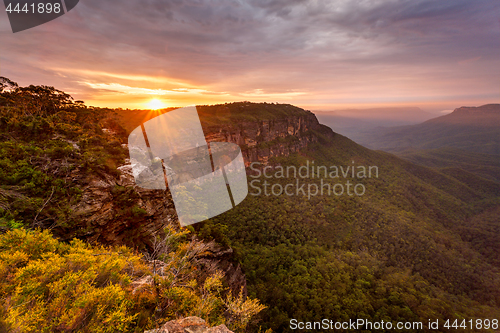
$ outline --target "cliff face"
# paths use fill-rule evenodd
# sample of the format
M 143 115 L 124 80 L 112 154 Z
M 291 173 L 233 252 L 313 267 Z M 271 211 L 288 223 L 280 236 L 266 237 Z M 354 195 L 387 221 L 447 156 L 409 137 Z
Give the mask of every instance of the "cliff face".
M 314 113 L 288 104 L 279 104 L 239 102 L 227 104 L 204 106 L 197 106 L 198 113 L 205 136 L 207 142 L 229 142 L 237 144 L 241 147 L 246 166 L 253 162 L 259 162 L 266 165 L 270 158 L 289 155 L 310 146 L 323 138 L 327 140 L 335 135 L 329 127 L 320 124 Z M 157 112 L 153 113 L 147 110 L 121 110 L 119 114 L 122 124 L 129 133 L 145 122 L 161 114 Z M 159 112 L 168 112 L 174 109 L 166 109 Z
M 271 157 L 286 156 L 299 151 L 319 141 L 319 135 L 323 135 L 331 138 L 334 134 L 330 129 L 325 126 L 320 124 L 314 114 L 305 110 L 303 115 L 293 116 L 269 120 L 243 121 L 234 122 L 229 124 L 211 125 L 201 116 L 202 125 L 206 138 L 207 142 L 215 142 L 219 141 L 236 143 L 241 147 L 246 166 L 249 166 L 253 162 L 259 162 L 266 165 Z
M 119 166 L 120 176 L 118 177 L 107 174 L 89 176 L 78 168 L 73 170 L 71 176 L 72 181 L 80 184 L 83 188 L 82 198 L 72 209 L 77 218 L 86 226 L 77 232 L 93 242 L 97 241 L 107 244 L 129 244 L 140 248 L 146 245 L 150 235 L 160 232 L 165 224 L 176 224 L 177 216 L 169 191 L 155 190 L 147 190 L 136 186 L 128 159 L 125 165 Z M 291 116 L 274 119 L 259 119 L 243 120 L 239 119 L 218 123 L 213 115 L 201 114 L 201 121 L 207 142 L 230 142 L 238 144 L 241 148 L 245 163 L 248 167 L 253 162 L 259 162 L 266 165 L 271 157 L 286 156 L 299 151 L 325 138 L 333 137 L 334 133 L 327 127 L 320 124 L 313 113 L 299 109 L 300 113 L 291 113 Z M 125 208 L 129 209 L 135 218 L 123 217 Z M 69 239 L 75 234 L 67 234 Z
M 170 193 L 160 190 L 149 190 L 140 188 L 135 185 L 130 165 L 125 165 L 119 168 L 121 175 L 119 179 L 106 175 L 76 180 L 85 184 L 80 202 L 71 208 L 82 226 L 77 232 L 59 236 L 68 240 L 76 236 L 84 238 L 93 243 L 97 242 L 112 245 L 124 244 L 142 251 L 148 251 L 155 236 L 162 237 L 166 225 L 178 225 L 176 211 Z M 194 259 L 203 274 L 199 277 L 203 279 L 219 270 L 224 273 L 225 279 L 232 291 L 238 293 L 242 287 L 246 296 L 246 280 L 239 264 L 233 263 L 232 258 L 233 249 L 226 249 L 214 242 L 204 243 L 205 251 Z M 132 207 L 131 211 L 140 212 L 131 217 L 124 215 L 123 211 Z M 79 173 L 75 171 L 75 176 Z
M 84 237 L 92 243 L 97 242 L 113 245 L 118 244 L 125 244 L 143 250 L 147 247 L 149 238 L 163 229 L 165 225 L 172 224 L 176 221 L 175 208 L 169 192 L 158 190 L 149 190 L 136 187 L 130 165 L 124 165 L 119 168 L 121 175 L 117 178 L 107 174 L 101 174 L 100 176 L 82 177 L 83 173 L 77 169 L 73 171 L 74 175 L 73 180 L 84 186 L 81 200 L 72 209 L 74 215 L 85 227 L 77 231 L 79 237 Z M 67 234 L 69 239 L 75 235 Z
M 81 200 L 71 208 L 82 227 L 76 231 L 72 230 L 65 236 L 69 239 L 75 236 L 94 242 L 109 244 L 125 244 L 146 252 L 155 234 L 161 237 L 163 228 L 167 225 L 178 225 L 175 208 L 169 191 L 143 189 L 135 185 L 130 164 L 126 160 L 126 164 L 119 167 L 120 177 L 105 174 L 89 176 L 77 169 L 73 170 L 72 180 L 82 185 L 83 191 Z M 208 142 L 220 141 L 236 143 L 241 147 L 246 166 L 253 162 L 267 164 L 272 157 L 287 156 L 320 141 L 322 137 L 331 137 L 335 134 L 326 126 L 320 125 L 315 115 L 308 111 L 300 110 L 302 113 L 270 120 L 259 119 L 230 121 L 214 124 L 214 117 L 209 118 L 201 116 L 202 125 Z M 238 292 L 242 286 L 246 294 L 246 279 L 240 267 L 232 262 L 232 249 L 225 249 L 213 243 L 203 257 L 197 258 L 202 270 L 208 274 L 221 270 L 225 273 L 226 281 L 234 292 Z

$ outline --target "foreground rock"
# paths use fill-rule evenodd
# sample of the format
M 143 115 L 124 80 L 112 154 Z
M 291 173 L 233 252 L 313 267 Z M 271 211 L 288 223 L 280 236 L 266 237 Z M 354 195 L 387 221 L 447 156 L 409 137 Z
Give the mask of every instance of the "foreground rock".
M 170 321 L 165 324 L 159 329 L 155 329 L 144 332 L 145 333 L 233 333 L 225 325 L 221 325 L 214 327 L 209 327 L 204 320 L 198 317 L 188 317 L 182 319 L 174 320 Z

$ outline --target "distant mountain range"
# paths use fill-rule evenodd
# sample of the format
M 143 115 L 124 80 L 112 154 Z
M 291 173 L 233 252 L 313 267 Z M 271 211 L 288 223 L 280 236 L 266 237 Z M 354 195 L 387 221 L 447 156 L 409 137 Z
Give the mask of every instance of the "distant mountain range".
M 336 113 L 330 112 L 317 115 L 321 122 L 368 148 L 387 151 L 396 154 L 403 159 L 447 173 L 452 173 L 457 169 L 468 172 L 485 179 L 500 182 L 500 116 L 500 104 L 488 104 L 477 107 L 462 107 L 455 109 L 452 113 L 412 125 L 387 127 L 392 122 L 416 120 L 430 115 L 416 108 L 380 110 L 376 109 L 364 110 L 349 110 L 353 113 L 348 117 L 340 116 Z M 384 119 L 392 115 L 394 119 L 389 122 Z M 381 126 L 374 126 L 377 122 Z
M 315 114 L 320 122 L 330 127 L 336 132 L 346 136 L 356 141 L 362 138 L 365 133 L 368 133 L 379 127 L 391 127 L 417 124 L 435 117 L 435 115 L 425 112 L 419 108 L 415 107 L 395 107 L 393 108 L 350 109 L 330 111 L 316 111 Z
M 361 120 L 366 123 L 376 123 L 380 126 L 390 126 L 396 124 L 418 123 L 433 118 L 432 114 L 424 111 L 417 107 L 391 107 L 389 108 L 352 109 L 345 109 L 330 111 L 319 111 L 315 113 L 319 119 L 338 118 L 358 120 Z
M 429 120 L 417 125 L 405 126 L 390 128 L 380 128 L 360 133 L 357 138 L 357 142 L 369 148 L 395 152 L 400 152 L 410 149 L 425 149 L 456 148 L 477 153 L 493 154 L 500 155 L 500 104 L 490 104 L 477 107 L 465 107 L 457 108 L 450 114 Z

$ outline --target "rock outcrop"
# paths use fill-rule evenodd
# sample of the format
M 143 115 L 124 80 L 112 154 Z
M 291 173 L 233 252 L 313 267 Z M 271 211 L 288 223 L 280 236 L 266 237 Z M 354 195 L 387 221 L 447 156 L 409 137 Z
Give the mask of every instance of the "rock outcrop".
M 130 164 L 128 160 L 118 169 L 121 174 L 118 178 L 109 174 L 89 175 L 77 168 L 72 171 L 71 180 L 83 188 L 82 199 L 71 208 L 81 227 L 76 233 L 69 229 L 65 237 L 70 239 L 76 236 L 85 238 L 92 242 L 98 242 L 106 244 L 126 244 L 144 250 L 151 236 L 159 232 L 168 224 L 177 224 L 177 216 L 169 191 L 143 189 L 135 185 Z M 200 117 L 205 135 L 208 142 L 220 141 L 236 143 L 241 147 L 246 166 L 256 161 L 266 165 L 271 157 L 286 156 L 305 148 L 325 138 L 331 137 L 335 134 L 327 127 L 320 124 L 313 113 L 289 106 L 294 109 L 287 118 L 283 116 L 268 120 L 258 118 L 251 120 L 240 119 L 220 123 L 207 121 L 208 117 Z M 130 218 L 131 213 L 135 218 Z
M 242 270 L 240 264 L 235 264 L 232 259 L 233 253 L 233 249 L 231 248 L 225 249 L 214 242 L 209 242 L 202 255 L 197 256 L 197 263 L 200 267 L 206 276 L 212 275 L 218 271 L 223 271 L 227 284 L 234 294 L 237 294 L 242 288 L 244 297 L 247 297 L 246 279 Z
M 281 118 L 270 120 L 244 121 L 236 121 L 228 124 L 210 125 L 201 118 L 202 124 L 206 139 L 209 142 L 219 141 L 236 143 L 241 147 L 246 166 L 253 162 L 259 162 L 266 165 L 271 157 L 286 156 L 299 151 L 319 141 L 320 135 L 331 137 L 334 135 L 330 128 L 320 124 L 316 117 L 312 112 L 304 111 L 302 115 L 296 115 L 285 118 Z
M 202 319 L 198 317 L 186 317 L 186 318 L 175 320 L 170 321 L 164 324 L 161 328 L 146 331 L 143 333 L 233 333 L 225 325 L 221 325 L 214 327 L 209 327 L 206 322 Z
M 119 176 L 107 174 L 91 175 L 76 168 L 71 172 L 71 180 L 79 185 L 83 190 L 82 196 L 78 203 L 71 207 L 72 213 L 80 228 L 69 228 L 58 232 L 59 237 L 69 239 L 75 237 L 84 238 L 93 243 L 97 242 L 109 245 L 125 244 L 144 252 L 148 250 L 155 235 L 162 236 L 162 231 L 166 225 L 179 225 L 173 202 L 169 191 L 144 189 L 136 186 L 129 161 L 117 169 L 121 172 Z M 289 117 L 275 117 L 269 120 L 261 119 L 229 121 L 216 124 L 201 117 L 203 128 L 208 142 L 221 141 L 236 143 L 241 146 L 246 166 L 255 161 L 266 165 L 271 157 L 287 156 L 335 134 L 328 128 L 320 124 L 313 113 L 296 108 Z M 226 249 L 212 243 L 204 256 L 197 260 L 207 275 L 219 270 L 223 271 L 227 282 L 233 292 L 239 292 L 242 287 L 246 295 L 246 280 L 240 266 L 232 263 L 232 249 Z
M 148 190 L 135 186 L 130 164 L 119 168 L 121 174 L 119 179 L 110 175 L 104 174 L 97 176 L 86 176 L 77 169 L 73 171 L 74 176 L 73 180 L 84 186 L 81 200 L 72 209 L 75 218 L 79 220 L 83 227 L 76 231 L 78 237 L 83 237 L 92 243 L 97 242 L 110 245 L 119 244 L 125 244 L 141 250 L 145 249 L 151 237 L 159 232 L 168 224 L 174 224 L 177 218 L 174 205 L 169 192 L 158 190 Z M 68 239 L 77 235 L 67 234 Z

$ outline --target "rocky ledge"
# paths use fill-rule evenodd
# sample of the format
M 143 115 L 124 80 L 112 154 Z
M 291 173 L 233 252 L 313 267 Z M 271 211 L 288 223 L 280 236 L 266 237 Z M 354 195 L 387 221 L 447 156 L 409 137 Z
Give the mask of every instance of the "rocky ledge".
M 202 319 L 198 317 L 188 317 L 183 319 L 173 320 L 168 322 L 164 324 L 161 328 L 146 331 L 143 333 L 233 333 L 225 325 L 221 325 L 214 327 L 209 327 L 206 322 Z
M 302 114 L 287 117 L 269 120 L 255 120 L 249 121 L 243 120 L 219 124 L 211 124 L 201 117 L 202 126 L 205 133 L 206 140 L 209 142 L 230 142 L 238 144 L 241 147 L 246 166 L 248 166 L 253 162 L 259 162 L 264 165 L 268 164 L 269 159 L 274 157 L 285 156 L 298 152 L 312 144 L 317 143 L 321 137 L 330 138 L 334 136 L 334 132 L 326 126 L 321 124 L 312 112 L 302 110 Z

